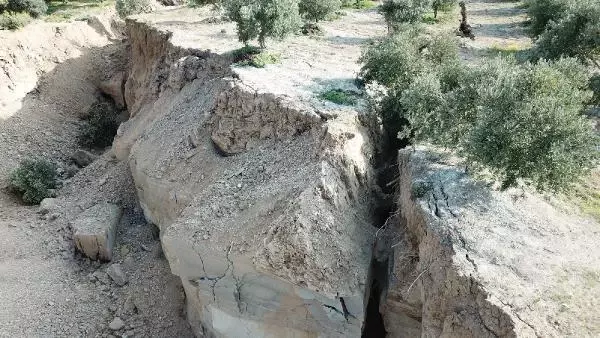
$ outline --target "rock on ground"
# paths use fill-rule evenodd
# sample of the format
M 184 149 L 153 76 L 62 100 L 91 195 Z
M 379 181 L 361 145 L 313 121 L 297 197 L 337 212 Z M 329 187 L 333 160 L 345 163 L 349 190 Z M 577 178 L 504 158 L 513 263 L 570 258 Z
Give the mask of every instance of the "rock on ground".
M 75 220 L 70 223 L 73 230 L 73 239 L 76 248 L 90 258 L 96 260 L 110 261 L 112 259 L 116 233 L 116 226 L 122 214 L 122 210 L 119 206 L 108 203 L 100 203 L 82 212 Z
M 120 264 L 111 264 L 107 270 L 107 273 L 110 278 L 119 286 L 124 286 L 128 281 L 127 276 L 123 271 Z

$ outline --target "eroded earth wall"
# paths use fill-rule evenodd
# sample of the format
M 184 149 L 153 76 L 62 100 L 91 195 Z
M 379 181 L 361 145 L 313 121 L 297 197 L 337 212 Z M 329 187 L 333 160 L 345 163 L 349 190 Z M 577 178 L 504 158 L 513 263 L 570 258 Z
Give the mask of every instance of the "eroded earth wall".
M 190 322 L 199 336 L 241 337 L 360 336 L 364 320 L 365 296 L 374 230 L 372 226 L 373 148 L 366 129 L 359 123 L 356 112 L 339 114 L 337 118 L 325 120 L 309 106 L 267 93 L 258 92 L 237 79 L 230 66 L 230 56 L 172 46 L 168 34 L 134 20 L 127 20 L 132 53 L 130 69 L 124 95 L 133 118 L 121 126 L 112 148 L 119 158 L 129 160 L 141 205 L 147 219 L 160 227 L 163 247 L 174 274 L 180 276 L 185 287 Z

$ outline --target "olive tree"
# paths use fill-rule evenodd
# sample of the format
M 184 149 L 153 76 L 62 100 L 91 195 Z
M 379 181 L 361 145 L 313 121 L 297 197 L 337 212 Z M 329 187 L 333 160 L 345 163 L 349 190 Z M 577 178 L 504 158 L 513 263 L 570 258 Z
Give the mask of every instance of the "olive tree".
M 562 59 L 556 62 L 541 61 L 535 64 L 518 64 L 513 60 L 496 59 L 486 63 L 482 67 L 449 69 L 436 73 L 426 73 L 417 77 L 401 95 L 400 101 L 405 113 L 402 117 L 408 121 L 409 129 L 403 132 L 417 140 L 423 140 L 446 147 L 454 148 L 473 164 L 487 168 L 499 177 L 504 188 L 514 186 L 519 180 L 542 190 L 559 190 L 569 186 L 597 162 L 599 141 L 589 122 L 582 113 L 591 96 L 587 89 L 589 75 L 585 67 L 574 59 Z
M 437 18 L 438 11 L 443 10 L 450 9 L 451 7 L 456 5 L 457 1 L 455 0 L 433 0 L 431 4 L 432 8 L 434 12 L 434 18 Z
M 550 21 L 547 25 L 545 30 L 539 36 L 534 49 L 534 54 L 535 58 L 556 59 L 563 57 L 576 57 L 584 61 L 600 67 L 600 3 L 596 0 L 577 0 L 579 1 L 572 5 L 555 21 Z
M 257 38 L 262 49 L 266 46 L 266 38 L 271 38 L 282 39 L 299 28 L 301 22 L 297 0 L 225 0 L 225 7 L 228 17 L 237 24 L 238 39 L 246 45 L 253 39 Z
M 423 15 L 431 5 L 431 0 L 385 0 L 379 8 L 380 13 L 384 16 L 389 32 L 398 31 L 398 25 L 404 23 L 414 23 L 422 20 Z
M 302 16 L 307 19 L 313 21 L 317 22 L 326 18 L 330 14 L 341 8 L 342 4 L 341 0 L 302 0 L 299 4 L 299 11 Z

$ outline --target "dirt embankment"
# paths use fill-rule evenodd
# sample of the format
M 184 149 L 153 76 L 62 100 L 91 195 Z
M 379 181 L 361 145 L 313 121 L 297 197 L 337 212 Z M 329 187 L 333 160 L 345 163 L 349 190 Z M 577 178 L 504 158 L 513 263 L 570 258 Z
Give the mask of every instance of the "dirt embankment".
M 37 22 L 18 32 L 0 31 L 0 101 L 3 106 L 0 112 L 0 235 L 0 297 L 3 306 L 0 310 L 0 336 L 38 337 L 43 336 L 63 337 L 68 336 L 88 337 L 129 336 L 193 336 L 184 316 L 183 293 L 179 279 L 172 276 L 159 243 L 153 235 L 153 228 L 143 219 L 127 164 L 117 162 L 109 152 L 77 174 L 71 156 L 78 147 L 77 135 L 81 123 L 80 118 L 100 96 L 103 82 L 116 70 L 124 69 L 126 49 L 111 28 L 108 13 L 106 18 L 92 18 L 90 22 L 52 23 Z M 120 263 L 128 282 L 120 287 L 106 274 L 110 264 L 89 261 L 74 250 L 70 222 L 89 206 L 109 201 L 122 207 L 125 213 L 117 226 L 117 239 L 112 263 Z M 4 188 L 9 172 L 18 165 L 19 160 L 29 156 L 42 156 L 57 163 L 61 174 L 62 187 L 58 192 L 59 198 L 42 214 L 37 207 L 24 206 Z M 109 327 L 117 315 L 123 321 L 122 327 L 116 329 Z M 68 171 L 76 175 L 69 179 Z
M 133 117 L 121 127 L 113 147 L 119 157 L 128 157 L 141 205 L 147 218 L 160 227 L 163 246 L 173 272 L 181 278 L 187 295 L 188 316 L 197 333 L 239 337 L 246 336 L 317 334 L 332 336 L 359 336 L 364 322 L 365 296 L 373 232 L 373 170 L 371 163 L 373 148 L 366 128 L 361 125 L 358 111 L 329 106 L 329 120 L 309 101 L 270 92 L 266 82 L 258 81 L 261 70 L 231 68 L 230 50 L 207 51 L 212 45 L 195 42 L 192 48 L 184 48 L 183 34 L 191 35 L 189 26 L 185 31 L 152 20 L 167 20 L 159 15 L 127 21 L 132 47 L 132 60 L 145 65 L 133 65 L 126 86 L 126 100 L 129 107 L 140 105 Z M 213 25 L 193 25 L 194 30 L 207 34 L 204 29 L 221 30 Z M 289 66 L 285 64 L 271 67 L 270 72 L 284 74 Z M 307 51 L 320 50 L 321 46 L 303 38 L 299 43 L 309 43 Z M 289 76 L 280 83 L 291 88 Z M 315 78 L 322 73 L 307 74 Z

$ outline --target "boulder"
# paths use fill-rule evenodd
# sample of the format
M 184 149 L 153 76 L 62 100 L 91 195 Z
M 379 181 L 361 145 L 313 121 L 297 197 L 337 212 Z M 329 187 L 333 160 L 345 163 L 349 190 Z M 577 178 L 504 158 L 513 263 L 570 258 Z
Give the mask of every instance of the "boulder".
M 103 93 L 111 97 L 114 101 L 117 107 L 121 109 L 126 107 L 124 96 L 124 83 L 125 79 L 124 72 L 116 72 L 113 76 L 106 80 L 100 83 L 99 88 Z
M 83 212 L 71 223 L 74 235 L 73 238 L 77 249 L 91 259 L 109 261 L 112 259 L 112 254 L 115 238 L 116 226 L 119 221 L 122 214 L 122 210 L 119 206 L 108 203 L 99 203 Z
M 82 149 L 78 149 L 71 157 L 71 158 L 77 165 L 81 167 L 85 167 L 89 165 L 95 161 L 98 157 L 98 156 L 87 151 Z
M 55 198 L 45 198 L 40 202 L 40 206 L 38 212 L 39 213 L 43 215 L 50 213 L 51 211 L 55 211 L 57 207 L 56 200 Z
M 116 285 L 120 286 L 124 286 L 128 282 L 126 274 L 123 271 L 120 264 L 113 264 L 107 269 L 107 273 L 110 278 L 114 281 Z

